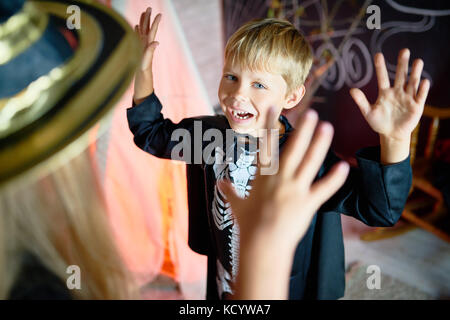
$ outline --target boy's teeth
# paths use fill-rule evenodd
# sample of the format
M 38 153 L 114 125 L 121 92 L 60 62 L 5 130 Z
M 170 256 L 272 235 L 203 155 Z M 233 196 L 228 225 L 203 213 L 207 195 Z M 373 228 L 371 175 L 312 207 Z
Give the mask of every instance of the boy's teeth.
M 245 112 L 232 110 L 232 113 L 236 118 L 246 120 L 244 119 L 248 119 L 251 115 L 249 113 Z

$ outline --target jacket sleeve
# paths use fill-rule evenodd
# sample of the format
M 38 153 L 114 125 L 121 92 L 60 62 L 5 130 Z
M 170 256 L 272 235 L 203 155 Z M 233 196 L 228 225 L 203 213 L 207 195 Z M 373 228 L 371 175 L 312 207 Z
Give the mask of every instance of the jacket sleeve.
M 134 143 L 141 149 L 157 157 L 166 159 L 181 160 L 192 163 L 195 151 L 195 147 L 199 147 L 201 152 L 202 145 L 194 146 L 194 128 L 198 127 L 201 134 L 201 127 L 202 117 L 194 118 L 186 118 L 175 124 L 169 119 L 165 119 L 161 112 L 162 108 L 162 104 L 154 92 L 149 96 L 140 104 L 127 109 L 127 118 L 129 127 L 134 136 Z
M 410 157 L 398 163 L 389 165 L 382 165 L 380 162 L 380 147 L 371 147 L 359 150 L 356 154 L 358 165 L 356 168 L 351 168 L 348 178 L 339 191 L 328 201 L 321 207 L 320 211 L 333 211 L 352 216 L 370 226 L 379 226 L 383 227 L 392 226 L 399 220 L 406 202 L 412 182 L 412 170 L 410 164 Z M 330 152 L 326 159 L 319 176 L 323 175 L 336 163 L 341 160 L 335 154 Z

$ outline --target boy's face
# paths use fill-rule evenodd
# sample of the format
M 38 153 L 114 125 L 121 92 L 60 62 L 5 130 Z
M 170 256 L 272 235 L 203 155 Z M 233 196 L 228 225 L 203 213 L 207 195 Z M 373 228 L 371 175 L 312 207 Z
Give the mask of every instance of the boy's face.
M 264 71 L 254 72 L 245 69 L 241 70 L 239 64 L 230 65 L 227 61 L 224 66 L 223 73 L 218 92 L 219 101 L 222 109 L 232 129 L 239 133 L 250 134 L 257 137 L 259 134 L 258 129 L 265 129 L 265 123 L 268 111 L 271 106 L 275 107 L 275 111 L 278 117 L 283 108 L 287 107 L 288 98 L 286 98 L 287 84 L 281 75 L 269 73 Z M 277 128 L 282 129 L 282 124 L 277 120 Z

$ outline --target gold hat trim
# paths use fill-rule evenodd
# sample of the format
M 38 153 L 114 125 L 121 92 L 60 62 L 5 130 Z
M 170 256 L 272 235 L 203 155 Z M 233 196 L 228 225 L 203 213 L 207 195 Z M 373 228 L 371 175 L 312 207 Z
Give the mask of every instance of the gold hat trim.
M 32 2 L 26 2 L 19 12 L 0 25 L 0 65 L 3 65 L 13 59 L 28 48 L 41 37 L 48 24 L 48 15 L 43 14 L 36 8 Z
M 100 28 L 95 20 L 87 14 L 83 12 L 81 15 L 81 22 L 85 30 L 89 30 L 89 32 L 79 32 L 80 40 L 80 46 L 75 52 L 73 57 L 64 65 L 53 68 L 50 72 L 34 81 L 25 89 L 14 97 L 0 100 L 0 139 L 12 134 L 22 129 L 28 125 L 34 122 L 47 113 L 64 95 L 75 81 L 79 80 L 87 71 L 94 62 L 99 53 L 102 36 Z M 60 15 L 63 5 L 55 3 L 45 5 L 45 10 L 53 14 Z M 38 8 L 44 4 L 37 3 Z
M 101 68 L 79 92 L 75 95 L 64 105 L 64 112 L 59 112 L 49 119 L 45 125 L 0 151 L 0 185 L 15 176 L 21 175 L 22 178 L 36 178 L 64 163 L 86 148 L 88 141 L 86 132 L 97 122 L 107 114 L 113 104 L 117 101 L 128 86 L 140 60 L 142 48 L 133 31 L 125 20 L 112 10 L 94 2 L 84 0 L 79 1 L 99 8 L 111 16 L 123 27 L 126 32 L 123 38 Z M 99 30 L 97 23 L 88 13 L 82 12 L 82 28 L 78 32 L 80 41 L 79 48 L 70 62 L 65 70 L 74 70 L 74 66 L 79 66 L 84 60 L 84 68 L 89 67 L 96 56 L 92 51 L 103 39 L 93 30 Z M 46 89 L 48 98 L 44 106 L 48 107 L 47 102 L 51 105 L 59 99 L 50 99 L 53 94 L 60 96 L 66 91 L 74 79 L 78 78 L 84 73 L 75 68 L 75 73 L 62 72 L 63 76 L 61 81 L 55 81 L 54 85 Z M 66 7 L 62 4 L 51 2 L 35 2 L 40 9 L 59 16 L 64 16 Z M 102 104 L 107 101 L 106 106 L 98 110 L 98 106 Z M 111 88 L 116 88 L 116 91 L 111 93 Z M 65 149 L 63 153 L 58 151 Z M 57 156 L 52 156 L 58 152 Z

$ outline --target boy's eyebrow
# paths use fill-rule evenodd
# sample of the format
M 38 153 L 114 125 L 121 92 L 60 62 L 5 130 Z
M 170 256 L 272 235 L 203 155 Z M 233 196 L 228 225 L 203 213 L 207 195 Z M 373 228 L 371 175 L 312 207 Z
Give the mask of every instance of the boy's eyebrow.
M 268 83 L 271 81 L 268 79 L 263 78 L 259 75 L 255 75 L 254 81 L 258 81 Z M 225 69 L 223 69 L 223 73 L 237 74 L 236 73 L 231 70 L 227 68 Z
M 255 76 L 257 77 L 253 78 L 254 81 L 259 82 L 260 82 L 267 85 L 271 83 L 270 79 L 264 78 L 263 78 L 260 76 Z
M 266 82 L 270 81 L 267 79 L 260 78 L 255 78 L 255 81 Z

